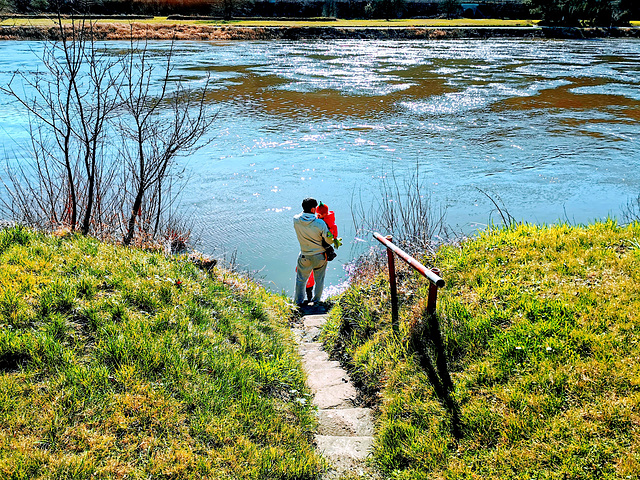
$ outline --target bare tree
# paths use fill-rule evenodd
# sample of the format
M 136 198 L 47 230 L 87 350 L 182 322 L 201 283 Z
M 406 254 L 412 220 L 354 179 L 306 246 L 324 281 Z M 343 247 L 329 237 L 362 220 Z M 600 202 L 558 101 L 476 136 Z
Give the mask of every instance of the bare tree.
M 188 90 L 179 82 L 173 92 L 169 92 L 173 48 L 167 53 L 159 89 L 153 89 L 154 67 L 149 61 L 147 48 L 138 49 L 132 44 L 124 72 L 126 82 L 119 93 L 123 110 L 128 114 L 124 121 L 118 125 L 124 139 L 122 151 L 126 161 L 127 172 L 132 182 L 128 191 L 132 199 L 131 208 L 123 238 L 123 244 L 130 244 L 134 236 L 137 218 L 142 219 L 144 197 L 156 199 L 147 211 L 148 225 L 154 218 L 152 234 L 157 235 L 164 194 L 172 177 L 170 173 L 177 155 L 182 152 L 191 152 L 200 147 L 199 141 L 216 117 L 206 115 L 205 103 L 208 84 L 199 92 Z
M 113 174 L 112 170 L 115 165 L 104 161 L 105 150 L 104 146 L 105 140 L 108 136 L 109 123 L 118 104 L 117 90 L 120 83 L 122 72 L 119 67 L 119 62 L 98 51 L 94 43 L 93 36 L 90 36 L 88 50 L 85 43 L 85 56 L 88 66 L 88 83 L 90 90 L 83 92 L 79 92 L 77 84 L 74 85 L 76 97 L 90 100 L 91 104 L 78 101 L 79 124 L 81 129 L 77 136 L 83 147 L 82 156 L 86 184 L 84 204 L 84 214 L 81 225 L 81 231 L 85 235 L 90 233 L 95 208 L 101 209 L 105 197 L 103 189 L 103 180 L 109 180 L 106 185 L 112 184 Z
M 73 231 L 104 237 L 121 234 L 123 244 L 129 245 L 138 231 L 155 239 L 161 228 L 161 220 L 175 200 L 176 159 L 178 155 L 191 153 L 201 146 L 200 140 L 216 117 L 208 115 L 205 103 L 209 82 L 199 92 L 186 88 L 181 80 L 172 78 L 173 45 L 160 64 L 152 62 L 147 43 L 139 45 L 132 38 L 126 51 L 115 54 L 96 44 L 92 22 L 73 22 L 66 26 L 59 17 L 58 24 L 60 40 L 46 43 L 40 58 L 43 68 L 34 75 L 26 72 L 16 72 L 9 84 L 0 89 L 22 105 L 29 116 L 31 143 L 28 161 L 7 171 L 9 199 L 4 202 L 5 209 L 14 219 L 43 228 L 53 228 L 62 225 Z
M 26 187 L 21 188 L 19 183 L 13 182 L 18 189 L 12 199 L 19 208 L 22 198 L 39 190 L 47 193 L 48 197 L 43 204 L 34 199 L 36 204 L 49 209 L 48 203 L 56 206 L 48 211 L 49 221 L 55 224 L 65 222 L 74 230 L 77 222 L 77 200 L 74 161 L 72 153 L 73 119 L 72 113 L 74 86 L 82 59 L 74 38 L 70 45 L 66 44 L 64 59 L 57 57 L 59 47 L 55 44 L 46 44 L 41 59 L 45 69 L 44 74 L 37 72 L 34 76 L 21 72 L 16 72 L 7 86 L 0 89 L 14 98 L 25 108 L 30 117 L 30 125 L 34 159 L 38 175 L 34 178 L 25 175 Z M 31 98 L 20 94 L 15 87 L 18 78 L 35 93 Z M 61 179 L 60 188 L 49 189 L 47 183 Z M 61 211 L 59 197 L 63 190 L 67 196 L 66 202 Z M 57 144 L 57 149 L 51 149 L 48 145 L 49 140 Z M 38 215 L 33 211 L 32 218 Z
M 33 75 L 25 72 L 16 72 L 7 86 L 0 87 L 3 92 L 8 94 L 22 105 L 30 116 L 31 144 L 33 167 L 29 173 L 24 168 L 9 175 L 13 188 L 9 191 L 13 206 L 22 221 L 46 227 L 61 225 L 89 234 L 101 181 L 105 176 L 104 140 L 108 123 L 117 104 L 117 88 L 120 80 L 119 63 L 97 49 L 93 37 L 93 24 L 89 22 L 72 23 L 67 29 L 59 17 L 58 25 L 61 41 L 46 43 L 40 57 L 44 70 Z M 26 197 L 40 195 L 28 202 Z M 15 86 L 22 83 L 22 92 Z

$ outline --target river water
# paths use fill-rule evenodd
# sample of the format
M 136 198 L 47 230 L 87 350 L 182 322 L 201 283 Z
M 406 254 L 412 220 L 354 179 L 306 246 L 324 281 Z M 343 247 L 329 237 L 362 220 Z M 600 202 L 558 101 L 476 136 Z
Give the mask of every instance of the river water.
M 305 196 L 314 196 L 333 208 L 344 244 L 328 272 L 327 282 L 335 287 L 344 280 L 343 264 L 375 242 L 369 233 L 358 231 L 351 218 L 354 199 L 367 206 L 378 202 L 384 177 L 407 178 L 418 170 L 435 207 L 447 209 L 447 222 L 460 232 L 471 233 L 499 217 L 483 190 L 496 199 L 518 220 L 542 223 L 562 221 L 585 223 L 610 216 L 619 217 L 623 206 L 640 193 L 640 40 L 589 40 L 494 39 L 488 40 L 389 41 L 288 41 L 180 42 L 176 53 L 174 78 L 180 77 L 197 87 L 210 75 L 214 83 L 208 99 L 216 118 L 206 147 L 184 160 L 191 178 L 182 199 L 184 212 L 193 219 L 200 238 L 200 250 L 229 258 L 233 253 L 240 266 L 255 272 L 272 290 L 292 292 L 297 247 L 291 219 Z M 6 84 L 14 70 L 30 71 L 37 68 L 40 45 L 34 42 L 1 42 L 0 47 L 0 83 Z M 27 137 L 27 119 L 16 106 L 1 97 L 0 136 L 6 157 L 14 158 Z M 148 46 L 161 59 L 170 44 L 155 41 Z M 116 51 L 121 45 L 115 42 L 106 45 Z

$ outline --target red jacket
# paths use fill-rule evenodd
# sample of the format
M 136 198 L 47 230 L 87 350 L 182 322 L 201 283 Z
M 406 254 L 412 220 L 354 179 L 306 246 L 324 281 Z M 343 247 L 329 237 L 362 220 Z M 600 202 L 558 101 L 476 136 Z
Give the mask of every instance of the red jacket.
M 335 222 L 335 215 L 334 211 L 329 211 L 327 215 L 325 215 L 322 219 L 327 225 L 334 238 L 338 238 L 338 231 L 337 226 Z

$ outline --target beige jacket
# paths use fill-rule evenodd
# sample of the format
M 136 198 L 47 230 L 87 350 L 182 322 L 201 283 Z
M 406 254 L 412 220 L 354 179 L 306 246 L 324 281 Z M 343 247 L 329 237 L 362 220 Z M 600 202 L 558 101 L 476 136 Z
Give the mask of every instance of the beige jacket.
M 324 221 L 316 218 L 314 214 L 310 213 L 299 213 L 293 218 L 294 228 L 300 245 L 301 255 L 312 255 L 324 253 L 325 249 L 322 244 L 322 240 L 329 244 L 333 242 L 333 237 Z

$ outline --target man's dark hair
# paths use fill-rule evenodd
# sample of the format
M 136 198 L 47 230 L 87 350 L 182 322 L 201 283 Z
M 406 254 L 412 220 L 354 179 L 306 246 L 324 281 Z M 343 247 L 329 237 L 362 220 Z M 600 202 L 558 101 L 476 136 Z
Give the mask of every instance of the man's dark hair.
M 311 209 L 317 207 L 318 203 L 316 199 L 310 197 L 303 199 L 302 204 L 303 212 L 306 213 L 311 213 Z

